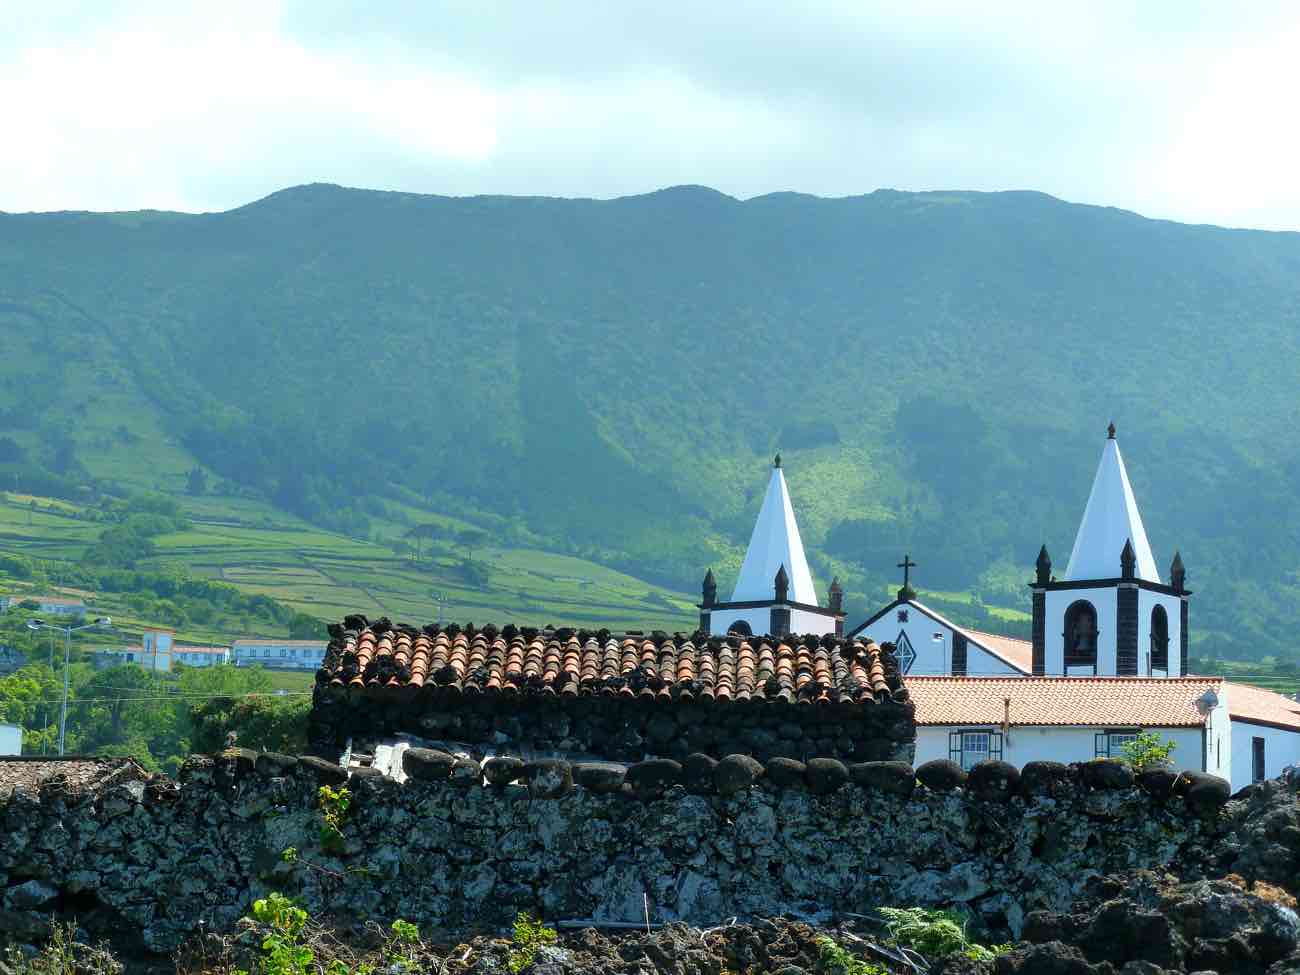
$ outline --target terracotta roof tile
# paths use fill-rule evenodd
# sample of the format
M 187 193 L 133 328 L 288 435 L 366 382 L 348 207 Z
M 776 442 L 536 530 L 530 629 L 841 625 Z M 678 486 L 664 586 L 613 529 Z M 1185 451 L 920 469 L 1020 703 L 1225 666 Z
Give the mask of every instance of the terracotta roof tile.
M 1223 685 L 1226 695 L 1226 703 L 1230 718 L 1237 719 L 1247 722 L 1300 730 L 1300 703 L 1276 692 L 1248 685 L 1225 681 Z
M 1032 643 L 1027 640 L 969 629 L 963 629 L 969 640 L 983 647 L 1013 666 L 1027 674 L 1032 673 Z
M 1136 726 L 1167 727 L 1204 725 L 1205 718 L 1194 702 L 1209 689 L 1222 694 L 1223 681 L 1210 677 L 1164 678 L 1102 677 L 940 677 L 908 676 L 907 689 L 916 706 L 917 725 L 1001 724 L 1007 714 L 1005 700 L 1010 698 L 1009 723 L 1013 726 L 1040 725 Z
M 510 626 L 477 630 L 437 626 L 413 627 L 351 617 L 344 624 L 331 627 L 332 640 L 316 680 L 330 693 L 382 697 L 443 689 L 463 693 L 596 695 L 733 702 L 773 700 L 822 705 L 906 699 L 895 659 L 868 640 L 827 637 L 711 637 L 706 634 L 610 635 L 608 631 L 542 630 Z

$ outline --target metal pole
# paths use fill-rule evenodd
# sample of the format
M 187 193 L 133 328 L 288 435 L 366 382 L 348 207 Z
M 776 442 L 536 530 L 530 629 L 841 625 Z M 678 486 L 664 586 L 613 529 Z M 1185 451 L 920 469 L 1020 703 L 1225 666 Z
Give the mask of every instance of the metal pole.
M 64 678 L 62 706 L 61 708 L 58 749 L 60 758 L 65 755 L 66 722 L 69 692 L 69 663 L 71 628 L 64 629 L 65 639 Z

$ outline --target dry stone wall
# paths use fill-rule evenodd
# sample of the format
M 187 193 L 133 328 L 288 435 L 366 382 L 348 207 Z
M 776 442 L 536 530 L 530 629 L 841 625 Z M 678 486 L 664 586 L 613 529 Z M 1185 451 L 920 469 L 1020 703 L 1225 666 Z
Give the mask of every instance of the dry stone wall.
M 29 937 L 55 914 L 75 915 L 86 929 L 133 939 L 141 949 L 167 952 L 198 929 L 229 929 L 254 898 L 273 888 L 299 895 L 313 912 L 346 923 L 402 917 L 444 931 L 501 926 L 525 909 L 547 919 L 640 920 L 647 899 L 654 919 L 708 923 L 734 916 L 832 913 L 888 904 L 966 905 L 995 929 L 1018 931 L 1028 910 L 1066 910 L 1089 876 L 1173 863 L 1191 877 L 1206 866 L 1233 823 L 1223 810 L 1227 784 L 1193 773 L 1161 773 L 1136 782 L 1127 769 L 1110 764 L 1074 767 L 1035 763 L 1021 772 L 997 762 L 980 767 L 969 778 L 949 763 L 932 763 L 915 771 L 903 764 L 813 760 L 691 757 L 682 763 L 661 759 L 629 766 L 498 759 L 484 764 L 421 748 L 405 752 L 403 784 L 371 768 L 347 772 L 327 761 L 232 749 L 218 756 L 192 758 L 176 782 L 161 776 L 89 789 L 54 776 L 35 787 L 17 787 L 0 807 L 4 828 L 0 837 L 1 935 Z M 347 787 L 353 797 L 336 838 L 322 832 L 321 786 Z

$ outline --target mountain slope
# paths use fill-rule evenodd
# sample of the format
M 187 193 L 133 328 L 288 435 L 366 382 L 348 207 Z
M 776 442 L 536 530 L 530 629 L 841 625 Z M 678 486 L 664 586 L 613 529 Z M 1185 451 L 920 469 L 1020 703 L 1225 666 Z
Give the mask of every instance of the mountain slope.
M 0 475 L 180 487 L 191 464 L 324 525 L 365 524 L 365 506 L 383 498 L 467 518 L 503 540 L 528 538 L 691 591 L 707 563 L 734 574 L 773 451 L 780 448 L 822 590 L 839 570 L 857 610 L 877 601 L 904 547 L 918 559 L 923 585 L 978 592 L 986 602 L 1018 606 L 1036 547 L 1045 540 L 1063 568 L 1108 420 L 1115 418 L 1161 571 L 1180 547 L 1195 587 L 1198 648 L 1237 657 L 1289 650 L 1284 627 L 1300 607 L 1296 573 L 1300 526 L 1291 501 L 1300 485 L 1294 376 L 1300 363 L 1300 236 L 1179 225 L 1026 193 L 879 193 L 836 201 L 783 193 L 742 202 L 696 186 L 611 201 L 420 196 L 315 186 L 293 188 L 225 214 L 52 214 L 0 216 L 0 323 L 9 353 L 0 373 Z

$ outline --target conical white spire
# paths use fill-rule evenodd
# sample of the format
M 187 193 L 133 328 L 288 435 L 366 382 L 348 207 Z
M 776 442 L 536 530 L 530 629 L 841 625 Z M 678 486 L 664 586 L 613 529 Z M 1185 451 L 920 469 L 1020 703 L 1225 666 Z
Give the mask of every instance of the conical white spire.
M 779 569 L 784 565 L 789 582 L 788 600 L 816 605 L 817 598 L 778 455 L 731 601 L 770 600 L 774 598 L 774 581 Z
M 1114 433 L 1112 423 L 1065 574 L 1065 581 L 1118 578 L 1121 574 L 1121 554 L 1127 541 L 1131 540 L 1136 562 L 1136 577 L 1159 584 L 1160 578 Z

